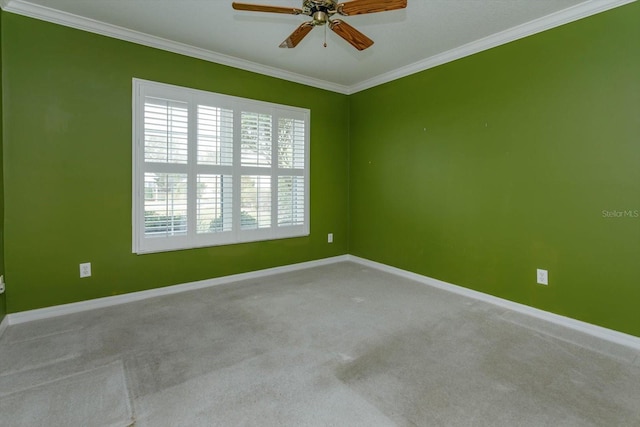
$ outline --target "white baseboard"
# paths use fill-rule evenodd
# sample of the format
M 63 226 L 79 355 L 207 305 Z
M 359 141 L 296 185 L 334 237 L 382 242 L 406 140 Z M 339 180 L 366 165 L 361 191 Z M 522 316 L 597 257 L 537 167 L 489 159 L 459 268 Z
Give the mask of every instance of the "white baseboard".
M 237 281 L 246 280 L 295 271 L 341 262 L 348 261 L 348 255 L 334 257 L 283 266 L 216 278 L 158 288 L 142 291 L 66 304 L 8 314 L 2 322 L 6 326 L 86 311 L 101 308 L 167 295 L 210 287 L 229 283 Z
M 343 255 L 334 257 L 216 278 L 136 292 L 121 295 L 90 300 L 9 314 L 0 323 L 0 336 L 11 325 L 49 318 L 101 308 L 137 301 L 154 297 L 200 289 L 225 284 L 237 281 L 253 279 L 341 262 L 349 261 L 425 284 L 433 287 L 505 308 L 515 312 L 530 316 L 573 330 L 581 332 L 590 336 L 635 350 L 640 351 L 640 338 L 620 332 L 542 310 L 432 278 L 366 259 L 351 255 Z
M 7 314 L 2 320 L 0 323 L 0 339 L 9 325 L 9 317 Z
M 638 337 L 563 316 L 497 297 L 415 273 L 348 254 L 348 260 L 366 266 L 409 279 L 440 289 L 485 302 L 553 323 L 609 342 L 640 351 L 640 337 Z

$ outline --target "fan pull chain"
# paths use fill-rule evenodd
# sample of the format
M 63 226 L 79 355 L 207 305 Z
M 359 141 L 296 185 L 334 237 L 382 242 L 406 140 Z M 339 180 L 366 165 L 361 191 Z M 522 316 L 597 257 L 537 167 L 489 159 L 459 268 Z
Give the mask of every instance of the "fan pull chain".
M 327 31 L 327 25 L 324 25 L 324 43 L 323 45 L 326 49 L 327 45 L 326 39 Z

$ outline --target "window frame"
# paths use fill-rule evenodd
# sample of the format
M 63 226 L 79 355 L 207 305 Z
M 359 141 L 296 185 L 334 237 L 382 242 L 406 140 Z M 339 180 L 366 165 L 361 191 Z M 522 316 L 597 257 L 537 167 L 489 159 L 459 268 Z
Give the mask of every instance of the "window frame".
M 168 84 L 133 78 L 132 85 L 132 252 L 138 254 L 160 252 L 307 236 L 310 232 L 310 109 L 289 106 L 227 95 Z M 187 103 L 188 128 L 187 147 L 187 164 L 180 164 L 176 162 L 157 163 L 145 161 L 145 102 L 148 97 Z M 158 237 L 145 237 L 145 200 L 146 196 L 145 173 L 178 173 L 187 175 L 187 231 L 185 235 Z M 233 110 L 233 160 L 231 166 L 198 164 L 198 109 L 200 105 Z M 197 230 L 198 177 L 209 174 L 227 174 L 232 176 L 232 230 L 228 231 L 202 233 Z M 242 134 L 241 129 L 242 112 L 271 115 L 272 125 L 271 166 L 242 166 L 241 161 Z M 240 195 L 242 177 L 250 175 L 270 176 L 271 208 L 270 227 L 247 230 L 240 227 L 241 216 Z M 283 118 L 304 121 L 304 168 L 281 168 L 278 155 L 278 121 Z M 302 177 L 304 184 L 304 219 L 301 225 L 278 226 L 278 189 L 279 177 Z

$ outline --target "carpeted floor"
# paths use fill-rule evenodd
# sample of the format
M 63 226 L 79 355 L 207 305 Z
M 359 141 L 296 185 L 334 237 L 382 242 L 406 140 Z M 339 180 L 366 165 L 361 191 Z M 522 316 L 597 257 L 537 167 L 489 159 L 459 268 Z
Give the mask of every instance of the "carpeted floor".
M 500 308 L 351 263 L 340 263 L 45 320 L 10 326 L 0 340 L 0 426 L 417 426 L 640 426 L 640 356 L 633 350 L 603 342 Z

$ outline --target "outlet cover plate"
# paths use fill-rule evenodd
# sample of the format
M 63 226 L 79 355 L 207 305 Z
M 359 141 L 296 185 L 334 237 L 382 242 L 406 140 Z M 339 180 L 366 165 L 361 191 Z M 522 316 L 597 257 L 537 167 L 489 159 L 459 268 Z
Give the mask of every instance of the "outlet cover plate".
M 81 263 L 80 266 L 80 278 L 90 277 L 91 275 L 91 263 Z
M 537 269 L 537 283 L 543 285 L 548 285 L 548 271 L 543 269 Z

